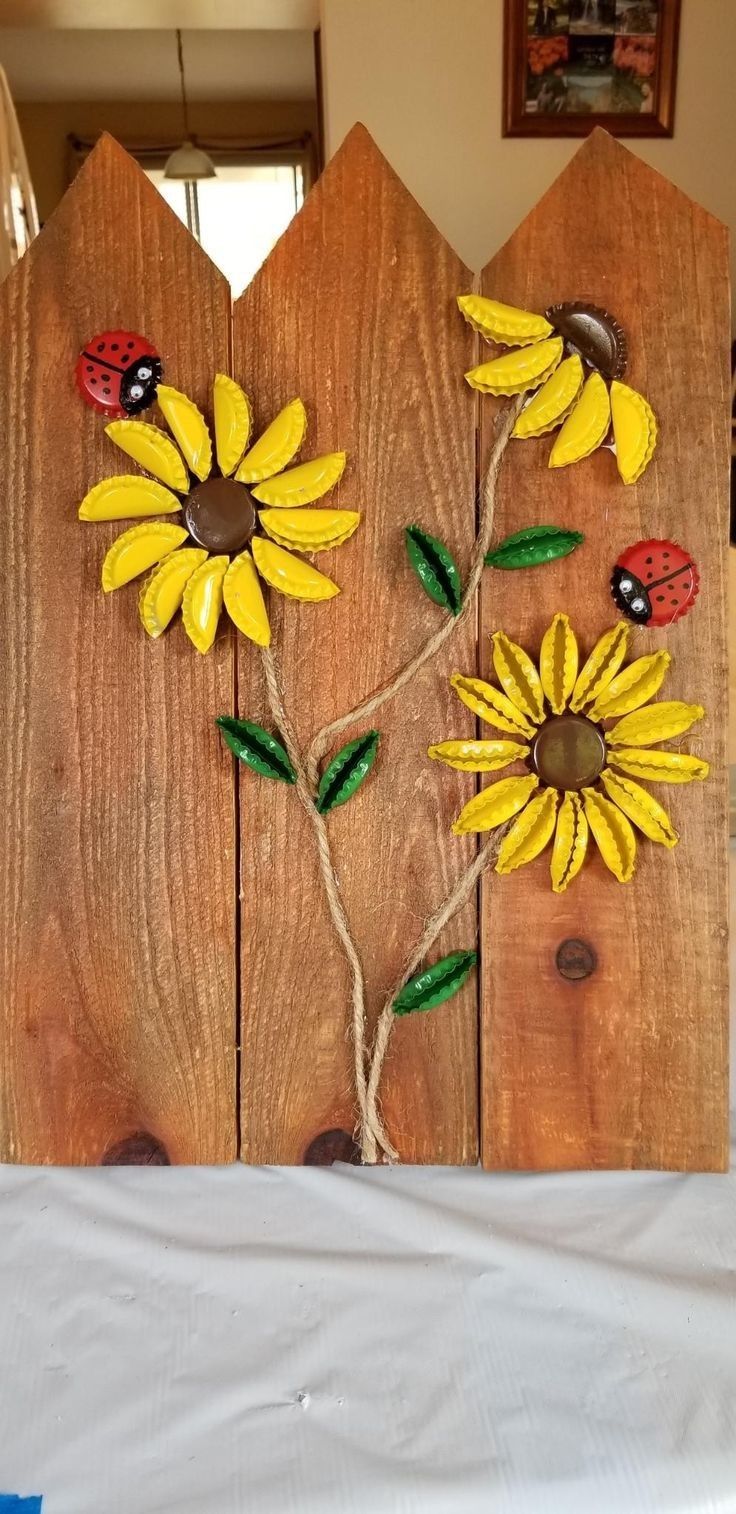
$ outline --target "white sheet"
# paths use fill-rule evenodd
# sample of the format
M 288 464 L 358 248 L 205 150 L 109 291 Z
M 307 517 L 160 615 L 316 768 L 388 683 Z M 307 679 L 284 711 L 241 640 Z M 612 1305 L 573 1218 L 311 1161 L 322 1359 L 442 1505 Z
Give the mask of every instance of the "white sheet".
M 601 1175 L 506 1177 L 436 1169 L 372 1171 L 336 1169 L 208 1169 L 3 1170 L 0 1174 L 0 1491 L 44 1495 L 43 1514 L 483 1514 L 637 1514 L 736 1510 L 736 1321 L 732 1280 L 736 1241 L 736 1179 L 713 1176 Z

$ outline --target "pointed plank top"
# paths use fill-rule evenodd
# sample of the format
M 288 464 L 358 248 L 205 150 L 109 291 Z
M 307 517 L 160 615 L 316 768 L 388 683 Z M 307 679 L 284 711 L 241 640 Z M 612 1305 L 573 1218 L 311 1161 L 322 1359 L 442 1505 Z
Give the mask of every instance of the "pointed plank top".
M 137 290 L 142 290 L 149 258 L 158 262 L 163 235 L 178 259 L 185 259 L 188 276 L 197 266 L 227 289 L 227 281 L 168 204 L 134 158 L 108 133 L 103 133 L 23 258 L 14 266 L 3 285 L 5 290 L 26 277 L 49 256 L 56 257 L 60 240 L 76 235 L 80 222 L 85 221 L 91 248 L 99 241 L 110 239 L 126 249 L 131 258 L 137 258 L 141 272 Z M 120 281 L 110 278 L 109 283 L 110 323 L 126 324 L 132 317 L 117 313 Z
M 552 265 L 559 266 L 560 237 L 570 250 L 570 273 L 574 273 L 580 219 L 584 222 L 585 236 L 583 245 L 591 262 L 616 247 L 629 259 L 645 256 L 648 242 L 660 223 L 663 205 L 673 213 L 692 207 L 706 224 L 711 224 L 727 238 L 728 232 L 724 224 L 603 128 L 596 127 L 548 189 L 503 245 L 493 254 L 483 271 L 496 263 L 519 238 L 526 236 L 528 227 L 545 220 L 549 221 L 549 236 L 556 242 Z M 632 218 L 638 227 L 638 233 L 633 242 L 630 237 Z

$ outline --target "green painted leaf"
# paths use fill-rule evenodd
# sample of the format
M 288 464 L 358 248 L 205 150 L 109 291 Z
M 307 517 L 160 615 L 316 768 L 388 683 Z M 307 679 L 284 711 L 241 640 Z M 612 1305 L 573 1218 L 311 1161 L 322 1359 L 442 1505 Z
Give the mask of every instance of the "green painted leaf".
M 446 1001 L 461 988 L 477 961 L 477 952 L 473 949 L 450 954 L 412 978 L 403 987 L 394 1003 L 394 1014 L 399 1016 L 436 1007 Z
M 240 761 L 261 775 L 293 784 L 296 780 L 296 775 L 286 751 L 279 741 L 257 723 L 232 717 L 217 717 L 216 722 L 226 743 Z
M 380 736 L 378 730 L 372 730 L 345 745 L 332 760 L 321 777 L 317 797 L 317 809 L 323 814 L 347 802 L 362 784 L 370 771 L 376 758 Z
M 405 532 L 407 551 L 411 565 L 429 596 L 433 601 L 457 616 L 462 606 L 462 589 L 459 571 L 451 554 L 441 541 L 425 532 L 417 525 L 409 525 Z
M 585 539 L 582 533 L 551 525 L 538 525 L 525 528 L 507 537 L 485 556 L 485 564 L 502 569 L 516 569 L 539 565 L 568 555 Z

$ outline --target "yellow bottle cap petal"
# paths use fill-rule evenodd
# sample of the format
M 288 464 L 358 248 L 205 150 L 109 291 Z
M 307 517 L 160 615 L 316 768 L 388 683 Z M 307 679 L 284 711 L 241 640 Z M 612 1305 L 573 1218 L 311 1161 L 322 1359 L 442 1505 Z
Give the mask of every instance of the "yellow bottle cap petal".
M 556 823 L 555 837 L 550 868 L 553 893 L 563 893 L 582 867 L 586 854 L 589 835 L 589 828 L 581 799 L 577 793 L 567 792 L 563 797 Z
M 498 739 L 500 740 L 450 740 L 430 746 L 427 751 L 429 757 L 459 771 L 476 772 L 498 771 L 529 754 L 530 749 L 528 745 Z
M 229 558 L 223 555 L 209 558 L 191 575 L 185 588 L 182 605 L 182 618 L 187 635 L 197 650 L 203 654 L 207 653 L 214 642 L 223 602 L 223 581 L 229 565 Z
M 79 507 L 79 520 L 95 522 L 149 517 L 157 515 L 175 513 L 181 509 L 181 501 L 168 489 L 153 480 L 136 475 L 117 475 L 101 481 L 85 497 Z
M 308 563 L 270 541 L 256 536 L 252 541 L 253 556 L 259 572 L 268 584 L 286 596 L 305 601 L 324 601 L 340 593 L 339 586 Z
M 226 374 L 217 373 L 214 380 L 213 400 L 216 454 L 220 471 L 225 478 L 231 474 L 242 457 L 249 440 L 252 423 L 252 411 L 248 397 L 237 383 Z
M 658 430 L 656 418 L 650 405 L 637 391 L 618 381 L 611 383 L 611 409 L 618 470 L 625 485 L 633 484 L 641 477 L 652 457 L 657 444 Z
M 248 484 L 256 483 L 273 476 L 288 465 L 296 454 L 305 438 L 307 422 L 306 412 L 302 401 L 297 398 L 285 407 L 270 424 L 243 459 L 236 473 L 237 481 Z
M 611 682 L 623 663 L 628 648 L 629 626 L 622 620 L 602 635 L 586 661 L 576 682 L 571 701 L 571 709 L 577 713 L 587 704 L 593 702 Z
M 161 429 L 146 422 L 131 420 L 116 420 L 105 426 L 106 434 L 119 448 L 150 473 L 170 488 L 185 494 L 189 486 L 189 476 L 182 457 L 170 439 Z
M 495 828 L 519 813 L 539 785 L 539 779 L 535 774 L 524 777 L 514 777 L 503 779 L 486 787 L 466 804 L 452 827 L 454 835 L 472 832 L 480 832 Z
M 554 832 L 559 796 L 554 790 L 548 788 L 531 800 L 515 821 L 501 843 L 495 869 L 499 875 L 507 874 L 532 861 L 544 850 Z
M 618 776 L 606 768 L 600 776 L 608 797 L 621 809 L 638 829 L 651 840 L 670 848 L 676 845 L 679 838 L 666 811 L 650 793 L 631 779 Z
M 179 548 L 164 559 L 153 572 L 141 592 L 139 604 L 139 613 L 145 629 L 151 638 L 158 638 L 168 626 L 181 605 L 186 585 L 193 572 L 208 558 L 205 549 L 189 548 Z
M 550 377 L 561 361 L 563 350 L 562 338 L 552 338 L 502 355 L 467 372 L 465 377 L 470 386 L 486 393 L 509 396 L 520 394 L 537 387 Z
M 686 783 L 707 778 L 710 770 L 708 762 L 689 754 L 673 751 L 642 749 L 614 748 L 609 754 L 609 760 L 612 766 L 631 776 L 654 782 Z
M 624 715 L 638 709 L 652 699 L 662 685 L 671 661 L 671 655 L 663 649 L 646 655 L 629 664 L 611 680 L 598 696 L 588 712 L 594 721 Z
M 458 306 L 464 317 L 474 330 L 489 339 L 508 346 L 517 346 L 539 341 L 550 336 L 554 330 L 545 317 L 475 294 L 457 296 Z
M 583 364 L 579 356 L 574 354 L 562 362 L 553 374 L 526 405 L 516 421 L 512 435 L 519 438 L 536 438 L 554 429 L 564 421 L 570 412 L 582 389 L 584 380 Z
M 544 705 L 542 684 L 537 670 L 529 655 L 519 646 L 511 641 L 504 633 L 499 631 L 492 636 L 494 669 L 506 694 L 522 715 L 537 724 L 544 718 Z
M 705 711 L 703 706 L 678 701 L 665 701 L 650 704 L 621 718 L 606 734 L 607 745 L 640 747 L 667 741 L 688 731 L 695 722 L 703 718 Z
M 164 522 L 150 522 L 131 528 L 118 537 L 107 552 L 102 569 L 102 587 L 106 593 L 121 587 L 149 569 L 186 539 L 187 531 L 182 527 Z
M 553 712 L 558 715 L 564 713 L 576 683 L 578 670 L 578 649 L 576 639 L 567 615 L 558 613 L 545 633 L 541 644 L 539 666 L 540 678 L 545 696 Z
M 345 468 L 346 452 L 337 452 L 313 459 L 264 482 L 252 489 L 252 494 L 258 501 L 277 508 L 304 506 L 322 497 L 338 482 Z
M 280 545 L 311 553 L 334 548 L 344 543 L 353 534 L 360 522 L 360 514 L 355 511 L 299 508 L 292 510 L 278 508 L 259 511 L 259 520 L 268 535 Z
M 636 854 L 636 839 L 629 820 L 616 805 L 591 788 L 584 788 L 583 793 L 586 816 L 603 861 L 620 883 L 628 883 L 633 876 Z
M 157 391 L 157 401 L 169 427 L 178 444 L 190 470 L 202 481 L 208 477 L 212 467 L 212 446 L 210 434 L 203 416 L 192 400 L 184 394 L 168 386 L 159 384 Z
M 231 620 L 244 635 L 260 646 L 269 646 L 271 638 L 270 624 L 254 562 L 249 552 L 244 551 L 232 561 L 226 573 L 223 585 L 223 592 L 225 607 Z
M 516 735 L 524 735 L 530 737 L 535 734 L 535 727 L 510 699 L 503 692 L 481 679 L 466 676 L 456 672 L 450 678 L 450 684 L 463 704 L 484 721 L 500 730 Z
M 549 468 L 564 467 L 585 458 L 598 448 L 605 439 L 610 423 L 610 402 L 607 386 L 600 374 L 593 372 L 585 382 L 580 397 L 565 421 L 550 453 Z

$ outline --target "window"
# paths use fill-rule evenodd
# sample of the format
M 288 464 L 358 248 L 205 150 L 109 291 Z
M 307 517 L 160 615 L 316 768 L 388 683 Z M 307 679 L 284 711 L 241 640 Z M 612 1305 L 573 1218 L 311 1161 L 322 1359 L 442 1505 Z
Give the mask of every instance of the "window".
M 236 298 L 250 281 L 304 200 L 304 172 L 301 163 L 217 166 L 217 177 L 192 184 L 164 178 L 164 167 L 146 167 L 146 173 L 181 220 L 193 230 L 199 227 L 199 239 L 204 250 L 228 280 Z

